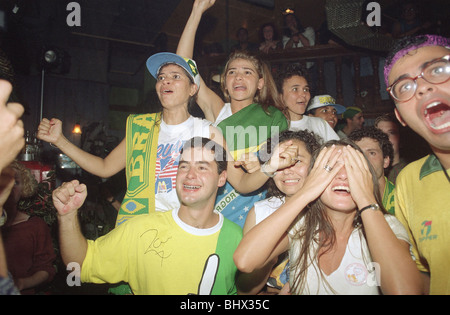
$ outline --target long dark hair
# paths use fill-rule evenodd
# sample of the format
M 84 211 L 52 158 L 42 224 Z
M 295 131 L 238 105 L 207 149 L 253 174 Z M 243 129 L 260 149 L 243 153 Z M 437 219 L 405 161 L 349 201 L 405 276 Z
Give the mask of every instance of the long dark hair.
M 287 26 L 286 20 L 288 16 L 293 16 L 296 21 L 297 25 L 297 28 L 300 33 L 302 33 L 306 30 L 305 29 L 301 23 L 300 20 L 295 14 L 291 13 L 290 14 L 286 14 L 283 19 L 283 35 L 284 35 L 290 38 L 291 37 L 293 36 L 291 29 Z
M 290 255 L 291 259 L 290 264 L 291 277 L 296 276 L 291 279 L 291 292 L 303 292 L 307 287 L 307 275 L 308 269 L 313 261 L 319 261 L 319 253 L 325 253 L 333 248 L 336 242 L 336 234 L 331 220 L 327 214 L 326 208 L 319 197 L 308 205 L 299 215 L 294 224 L 304 219 L 302 226 L 296 225 L 293 230 L 294 234 L 290 242 L 300 242 L 300 250 L 298 254 Z M 329 147 L 333 145 L 340 146 L 346 146 L 348 145 L 361 152 L 363 151 L 355 144 L 347 139 L 329 141 L 316 151 L 312 159 L 310 169 L 314 166 L 315 161 L 320 151 L 324 147 Z M 369 161 L 366 160 L 372 175 L 373 185 L 373 191 L 376 201 L 380 206 L 382 212 L 386 214 L 387 212 L 382 205 L 382 200 L 375 172 Z M 361 223 L 358 227 L 360 233 L 364 237 L 364 227 Z M 317 271 L 320 278 L 329 286 L 326 282 L 319 267 Z M 312 245 L 317 245 L 317 250 L 312 251 Z

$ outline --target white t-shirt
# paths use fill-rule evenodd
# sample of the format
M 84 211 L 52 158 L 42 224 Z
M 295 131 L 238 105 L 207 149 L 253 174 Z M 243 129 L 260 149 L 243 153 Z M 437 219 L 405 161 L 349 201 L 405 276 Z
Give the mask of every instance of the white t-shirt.
M 365 237 L 361 238 L 362 231 L 359 229 L 355 229 L 350 236 L 348 242 L 345 253 L 339 266 L 334 272 L 327 276 L 323 272 L 324 280 L 322 279 L 317 261 L 315 259 L 309 266 L 307 272 L 307 286 L 303 292 L 297 292 L 293 294 L 316 294 L 320 295 L 331 294 L 360 295 L 379 295 L 380 293 L 375 270 L 379 273 L 377 264 L 372 262 L 368 246 Z M 292 241 L 296 231 L 303 223 L 305 219 L 301 219 L 289 232 L 290 246 L 290 280 L 295 279 L 298 272 L 292 262 L 298 259 L 301 244 L 298 240 Z M 407 232 L 403 225 L 393 215 L 385 215 L 386 220 L 397 238 L 410 243 Z M 311 251 L 316 251 L 318 244 L 314 242 Z M 325 279 L 329 286 L 324 281 Z M 291 282 L 291 289 L 293 287 Z
M 275 197 L 271 197 L 266 199 L 259 201 L 254 204 L 255 220 L 255 225 L 258 224 L 277 210 L 284 202 L 285 197 L 281 198 Z
M 305 115 L 304 114 L 301 120 L 294 121 L 290 121 L 290 125 L 289 130 L 293 131 L 304 130 L 308 130 L 313 132 L 322 138 L 324 142 L 331 140 L 339 140 L 340 138 L 327 122 L 321 118 L 317 117 L 313 117 Z
M 220 122 L 229 117 L 233 114 L 231 108 L 231 103 L 225 103 L 215 121 L 213 124 L 216 128 Z
M 179 162 L 180 152 L 185 142 L 193 137 L 210 137 L 210 122 L 206 120 L 191 116 L 187 120 L 180 124 L 176 125 L 167 125 L 162 119 L 158 142 L 156 165 L 155 200 L 156 210 L 161 211 L 165 211 L 179 208 L 180 204 L 176 192 L 176 176 Z
M 314 46 L 315 44 L 315 32 L 313 27 L 308 26 L 302 34 L 303 36 L 307 38 L 310 44 L 310 46 Z M 282 40 L 283 44 L 284 49 L 287 43 L 290 39 L 290 37 L 284 35 Z M 294 42 L 294 46 L 295 48 L 304 47 L 302 42 L 300 40 L 296 45 Z

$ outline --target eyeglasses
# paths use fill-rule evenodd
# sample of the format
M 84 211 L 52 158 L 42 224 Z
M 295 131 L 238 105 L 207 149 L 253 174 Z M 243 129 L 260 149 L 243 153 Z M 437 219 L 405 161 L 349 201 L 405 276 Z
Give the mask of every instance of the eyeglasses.
M 450 55 L 443 56 L 444 57 L 430 61 L 423 67 L 423 71 L 419 75 L 414 78 L 406 77 L 408 78 L 402 78 L 398 80 L 386 89 L 390 94 L 396 101 L 403 102 L 409 101 L 413 97 L 416 92 L 417 88 L 417 81 L 420 77 L 429 83 L 434 84 L 441 84 L 447 82 L 450 78 Z

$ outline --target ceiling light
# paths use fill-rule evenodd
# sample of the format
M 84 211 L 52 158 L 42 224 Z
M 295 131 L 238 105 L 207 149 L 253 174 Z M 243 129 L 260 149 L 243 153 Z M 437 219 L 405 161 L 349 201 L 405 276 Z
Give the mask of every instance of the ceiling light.
M 55 63 L 57 59 L 57 55 L 55 51 L 51 50 L 49 50 L 45 52 L 44 57 L 45 62 L 49 63 L 50 64 Z
M 82 134 L 81 126 L 79 122 L 77 122 L 74 127 L 73 131 L 71 132 L 74 134 Z
M 287 15 L 290 14 L 294 14 L 295 12 L 293 8 L 286 8 L 283 12 L 283 14 Z
M 57 47 L 46 47 L 43 52 L 41 59 L 42 66 L 44 70 L 54 72 L 52 73 L 67 74 L 70 70 L 70 57 L 68 53 L 61 49 Z

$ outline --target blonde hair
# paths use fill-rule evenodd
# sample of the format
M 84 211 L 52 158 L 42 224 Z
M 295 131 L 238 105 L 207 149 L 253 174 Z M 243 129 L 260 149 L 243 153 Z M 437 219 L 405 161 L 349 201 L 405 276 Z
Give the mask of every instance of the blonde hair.
M 248 61 L 253 65 L 260 79 L 264 79 L 264 84 L 262 88 L 256 92 L 253 101 L 256 103 L 260 104 L 264 111 L 268 113 L 268 106 L 274 106 L 284 113 L 287 113 L 287 108 L 282 103 L 279 98 L 277 88 L 269 67 L 259 56 L 250 53 L 246 51 L 235 51 L 230 56 L 221 75 L 221 88 L 226 100 L 230 100 L 230 96 L 226 87 L 226 76 L 231 63 L 236 60 L 241 59 Z
M 21 163 L 17 161 L 12 161 L 11 166 L 16 172 L 16 173 L 20 178 L 22 182 L 22 185 L 21 198 L 27 198 L 31 197 L 37 193 L 38 186 L 38 182 L 37 181 L 29 169 L 27 168 Z

